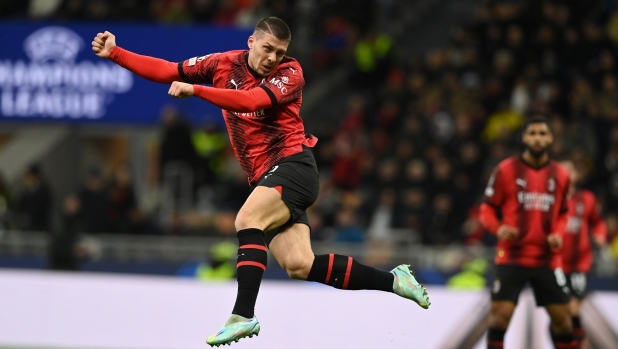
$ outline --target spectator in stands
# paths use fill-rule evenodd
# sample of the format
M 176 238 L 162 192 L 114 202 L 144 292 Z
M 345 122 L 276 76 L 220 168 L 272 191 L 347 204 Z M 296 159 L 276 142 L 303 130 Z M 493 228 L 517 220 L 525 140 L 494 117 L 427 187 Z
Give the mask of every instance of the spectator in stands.
M 168 105 L 162 112 L 163 133 L 160 152 L 160 160 L 161 174 L 165 177 L 166 168 L 170 168 L 170 166 L 181 166 L 190 169 L 192 172 L 197 162 L 197 157 L 191 136 L 192 132 L 189 124 L 182 120 L 178 110 L 174 107 Z
M 192 142 L 197 154 L 196 169 L 196 183 L 199 185 L 206 185 L 210 186 L 214 185 L 222 169 L 224 158 L 225 148 L 228 146 L 227 135 L 224 130 L 223 133 L 214 122 L 208 122 L 200 129 L 193 132 L 192 137 Z
M 110 228 L 110 232 L 121 233 L 140 233 L 143 227 L 143 216 L 137 206 L 137 202 L 134 189 L 128 169 L 121 167 L 116 170 L 113 177 L 110 190 L 110 205 L 108 209 L 108 216 Z
M 357 216 L 355 212 L 349 209 L 342 209 L 336 214 L 336 220 L 334 242 L 347 243 L 351 242 L 356 243 L 360 243 L 365 241 L 365 233 L 358 223 Z
M 14 213 L 14 225 L 16 229 L 20 230 L 48 232 L 50 227 L 50 218 L 52 203 L 52 195 L 51 190 L 45 180 L 38 165 L 32 165 L 22 174 L 21 184 L 14 197 L 12 205 Z
M 0 173 L 0 232 L 4 231 L 8 228 L 10 213 L 9 208 L 10 210 L 11 198 L 11 193 L 7 184 L 3 176 Z
M 111 232 L 111 227 L 109 217 L 110 198 L 108 186 L 101 170 L 95 166 L 88 169 L 84 183 L 77 195 L 78 201 L 80 226 L 83 232 L 90 233 L 107 233 Z
M 78 197 L 72 194 L 65 198 L 62 207 L 62 222 L 60 230 L 54 232 L 50 241 L 48 255 L 48 268 L 54 270 L 79 270 L 77 253 L 78 247 L 77 243 L 78 239 L 78 235 L 81 231 L 79 215 L 80 211 L 80 205 Z
M 390 67 L 392 59 L 393 45 L 393 41 L 391 37 L 385 33 L 377 33 L 370 31 L 362 36 L 360 40 L 356 43 L 354 50 L 355 64 L 356 71 L 353 78 L 356 85 L 370 87 L 377 85 L 385 79 L 386 73 Z

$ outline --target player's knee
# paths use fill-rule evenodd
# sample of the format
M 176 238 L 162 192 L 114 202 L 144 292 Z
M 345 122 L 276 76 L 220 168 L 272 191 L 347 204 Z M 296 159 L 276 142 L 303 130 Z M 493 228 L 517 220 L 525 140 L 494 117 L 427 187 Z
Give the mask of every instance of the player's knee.
M 255 228 L 261 229 L 263 228 L 258 225 L 258 223 L 250 213 L 240 210 L 242 211 L 237 214 L 237 216 L 235 220 L 235 227 L 236 231 L 239 231 L 244 229 Z
M 497 308 L 499 309 L 492 309 L 492 310 L 490 314 L 490 327 L 501 329 L 507 329 L 510 322 L 511 317 L 511 313 L 502 309 Z
M 557 318 L 552 319 L 551 328 L 552 326 L 552 332 L 554 332 L 557 334 L 567 334 L 571 333 L 573 329 L 572 324 L 571 316 L 568 314 L 563 315 L 565 316 L 561 316 Z
M 301 258 L 296 258 L 286 261 L 283 265 L 284 271 L 286 271 L 290 278 L 297 280 L 306 280 L 309 274 L 311 267 L 311 262 L 305 260 Z

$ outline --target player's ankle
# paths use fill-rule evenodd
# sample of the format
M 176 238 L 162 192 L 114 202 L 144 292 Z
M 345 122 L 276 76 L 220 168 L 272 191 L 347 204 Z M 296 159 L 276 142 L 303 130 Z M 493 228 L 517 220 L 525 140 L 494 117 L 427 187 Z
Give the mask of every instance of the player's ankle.
M 232 324 L 244 321 L 246 321 L 251 318 L 249 318 L 239 315 L 235 314 L 231 314 L 230 316 L 224 325 L 224 326 L 228 326 Z

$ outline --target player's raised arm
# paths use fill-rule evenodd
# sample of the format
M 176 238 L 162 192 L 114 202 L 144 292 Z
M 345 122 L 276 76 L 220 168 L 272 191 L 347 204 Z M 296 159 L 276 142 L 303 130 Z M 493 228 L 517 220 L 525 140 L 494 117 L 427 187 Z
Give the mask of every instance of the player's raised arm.
M 169 95 L 175 98 L 186 98 L 192 96 L 199 97 L 210 102 L 220 108 L 225 110 L 237 112 L 252 112 L 272 107 L 272 102 L 267 92 L 262 87 L 257 87 L 250 90 L 241 90 L 221 89 L 197 85 L 193 85 L 180 82 L 173 82 L 168 92 Z
M 174 81 L 182 81 L 178 71 L 178 63 L 173 63 L 165 60 L 147 56 L 139 55 L 119 47 L 116 44 L 115 36 L 107 30 L 103 33 L 98 33 L 92 42 L 92 50 L 98 57 L 107 58 L 136 74 L 144 78 L 155 82 L 164 83 L 170 83 Z

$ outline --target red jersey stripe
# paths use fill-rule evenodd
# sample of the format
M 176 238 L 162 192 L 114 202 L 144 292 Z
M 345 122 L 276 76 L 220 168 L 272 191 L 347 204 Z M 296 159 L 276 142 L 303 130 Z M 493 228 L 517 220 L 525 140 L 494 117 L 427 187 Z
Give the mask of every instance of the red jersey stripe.
M 256 249 L 260 250 L 267 251 L 267 249 L 266 247 L 262 245 L 252 244 L 247 244 L 239 247 L 239 249 Z
M 352 257 L 348 257 L 348 261 L 343 285 L 343 289 L 347 289 L 349 281 L 352 265 L 352 261 L 353 261 Z
M 266 266 L 263 264 L 258 262 L 252 261 L 243 261 L 238 263 L 237 264 L 237 268 L 241 267 L 242 266 L 253 266 L 258 267 L 264 270 L 266 269 Z
M 329 254 L 329 262 L 328 269 L 325 281 L 325 284 L 328 284 L 329 281 L 331 276 L 333 266 L 334 258 L 334 254 Z

